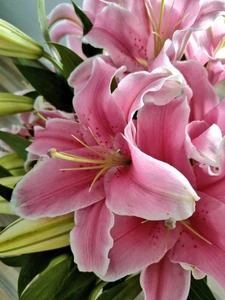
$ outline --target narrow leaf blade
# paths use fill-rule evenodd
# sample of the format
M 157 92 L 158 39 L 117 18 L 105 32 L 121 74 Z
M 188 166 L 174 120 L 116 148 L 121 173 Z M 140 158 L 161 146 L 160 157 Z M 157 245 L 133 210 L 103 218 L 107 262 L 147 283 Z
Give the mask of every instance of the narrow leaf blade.
M 72 262 L 72 258 L 65 255 L 61 255 L 61 256 L 54 259 L 49 265 L 39 276 L 24 292 L 21 296 L 20 300 L 49 300 L 56 299 L 55 297 L 59 289 L 61 289 L 65 282 L 68 276 L 70 267 Z M 58 260 L 55 264 L 54 260 Z
M 216 300 L 214 296 L 208 286 L 205 280 L 204 279 L 200 280 L 197 280 L 192 277 L 191 282 L 191 286 L 188 298 L 187 300 Z
M 138 275 L 131 277 L 126 279 L 126 280 L 119 284 L 111 288 L 104 291 L 98 298 L 98 300 L 129 300 L 133 299 L 141 293 L 142 289 L 140 285 L 139 279 L 139 275 Z
M 73 1 L 71 1 L 73 6 L 75 10 L 75 12 L 80 19 L 83 25 L 83 34 L 85 35 L 92 29 L 93 25 L 89 18 L 86 15 Z
M 80 57 L 74 52 L 68 48 L 62 45 L 54 43 L 52 43 L 59 53 L 61 58 L 61 60 L 63 67 L 63 75 L 66 77 L 64 78 L 68 78 L 71 73 L 77 66 L 83 62 L 83 59 Z
M 23 75 L 29 81 L 39 94 L 43 96 L 44 98 L 58 109 L 63 110 L 67 112 L 73 112 L 72 101 L 73 95 L 72 91 L 67 82 L 65 78 L 56 73 L 54 73 L 48 70 L 27 66 L 16 64 L 16 65 L 19 70 Z
M 10 201 L 13 190 L 12 189 L 1 184 L 0 185 L 0 196 L 2 196 L 5 200 Z
M 25 150 L 31 143 L 30 141 L 26 140 L 15 135 L 7 132 L 0 131 L 0 139 L 2 140 L 8 145 L 24 160 L 26 160 L 27 155 L 27 151 Z

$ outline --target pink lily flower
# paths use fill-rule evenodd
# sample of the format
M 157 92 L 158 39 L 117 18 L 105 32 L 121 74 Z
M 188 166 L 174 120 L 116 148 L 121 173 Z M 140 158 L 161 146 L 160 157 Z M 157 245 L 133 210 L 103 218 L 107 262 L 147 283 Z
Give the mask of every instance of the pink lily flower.
M 140 76 L 144 77 L 145 87 L 140 86 L 135 89 L 133 83 L 129 88 L 125 83 L 124 87 L 131 102 L 132 108 L 120 106 L 120 100 L 116 101 L 110 91 L 110 83 L 116 72 L 115 68 L 107 64 L 99 57 L 93 62 L 92 73 L 87 85 L 77 93 L 74 99 L 74 105 L 79 123 L 68 120 L 54 119 L 47 121 L 45 129 L 37 128 L 35 132 L 35 139 L 29 149 L 33 154 L 42 155 L 49 153 L 52 158 L 44 157 L 15 188 L 12 198 L 12 203 L 16 212 L 20 215 L 32 218 L 37 218 L 47 216 L 56 216 L 87 207 L 104 199 L 113 212 L 155 220 L 167 219 L 171 216 L 177 220 L 182 220 L 193 214 L 195 207 L 195 200 L 200 199 L 187 179 L 189 175 L 188 170 L 181 173 L 186 164 L 182 164 L 170 156 L 163 161 L 157 160 L 157 153 L 147 153 L 132 139 L 132 120 L 126 121 L 125 109 L 130 112 L 131 118 L 140 104 L 145 93 L 150 92 L 156 92 L 160 94 L 160 89 L 169 77 L 164 73 L 160 74 L 148 73 L 138 74 L 136 83 L 140 81 Z M 76 87 L 76 71 L 71 75 L 70 83 Z M 184 115 L 188 115 L 188 108 L 184 103 L 182 107 Z M 171 149 L 176 146 L 171 142 Z M 125 183 L 127 189 L 122 188 Z
M 200 175 L 195 184 L 195 177 L 192 171 L 192 166 L 188 161 L 183 144 L 174 142 L 185 136 L 185 128 L 188 122 L 189 112 L 185 110 L 186 102 L 175 99 L 163 106 L 159 106 L 150 102 L 145 104 L 139 111 L 135 128 L 139 147 L 145 152 L 164 161 L 168 161 L 179 170 L 183 169 L 183 172 L 201 196 L 201 200 L 197 202 L 195 212 L 191 217 L 176 222 L 172 217 L 164 221 L 151 221 L 135 216 L 129 216 L 119 215 L 119 211 L 114 211 L 106 200 L 79 210 L 75 214 L 76 227 L 71 231 L 71 245 L 75 260 L 81 271 L 93 271 L 102 279 L 108 281 L 114 281 L 130 274 L 141 272 L 141 284 L 145 294 L 145 299 L 152 300 L 175 299 L 186 300 L 190 287 L 190 268 L 196 279 L 201 278 L 206 274 L 211 276 L 224 286 L 225 278 L 224 268 L 225 262 L 225 240 L 224 227 L 225 217 L 224 192 L 223 196 L 223 204 L 219 198 L 208 195 L 208 188 L 203 188 Z M 173 127 L 174 144 L 165 137 L 169 136 Z M 132 134 L 127 132 L 132 128 L 127 127 L 126 135 Z M 220 225 L 215 227 L 215 220 Z M 213 113 L 216 117 L 216 107 Z M 171 153 L 176 153 L 176 159 Z M 178 115 L 182 115 L 182 119 L 179 119 Z M 163 279 L 164 284 L 159 286 Z M 204 174 L 209 178 L 210 174 Z M 114 216 L 111 211 L 116 212 Z
M 218 84 L 225 79 L 224 63 L 225 55 L 224 48 L 225 30 L 224 17 L 221 16 L 216 19 L 210 27 L 205 31 L 198 31 L 193 34 L 187 46 L 185 54 L 188 59 L 195 59 L 199 61 L 203 64 L 207 64 L 208 77 L 210 82 L 214 85 Z
M 188 124 L 186 131 L 186 149 L 188 154 L 190 158 L 194 159 L 194 164 L 195 162 L 199 163 L 199 167 L 203 168 L 205 172 L 210 174 L 212 176 L 217 176 L 224 175 L 225 170 L 224 166 L 225 154 L 224 150 L 225 140 L 225 128 L 223 120 L 225 116 L 224 110 L 225 108 L 225 100 L 221 102 L 207 113 L 204 117 L 202 121 L 194 121 Z
M 128 250 L 130 252 L 125 261 L 123 255 L 124 251 L 121 247 L 126 244 L 123 238 L 117 238 L 120 243 L 119 248 L 113 246 L 120 262 L 112 263 L 116 273 L 109 278 L 109 273 L 106 280 L 113 280 L 141 270 L 150 264 L 158 261 L 163 257 L 167 250 L 165 240 L 167 230 L 163 222 L 143 222 L 144 219 L 121 216 L 116 216 L 114 221 L 114 217 L 110 212 L 110 210 L 120 215 L 122 207 L 119 205 L 120 197 L 117 196 L 115 203 L 107 200 L 75 212 L 75 219 L 76 226 L 71 233 L 71 246 L 74 254 L 75 260 L 81 271 L 94 271 L 100 276 L 104 276 L 110 259 L 109 248 L 111 248 L 113 233 L 114 228 L 117 235 L 127 238 L 130 242 Z M 185 175 L 195 187 L 195 180 L 191 166 L 185 152 L 183 143 L 185 135 L 185 128 L 188 123 L 189 111 L 187 102 L 178 98 L 171 101 L 167 104 L 163 106 L 159 106 L 150 102 L 145 104 L 138 113 L 135 129 L 130 126 L 126 127 L 126 136 L 133 136 L 135 133 L 135 139 L 140 149 L 145 153 L 161 161 L 165 161 L 174 166 Z M 152 237 L 148 236 L 152 226 L 157 228 L 158 223 L 163 237 L 163 241 L 159 246 L 158 239 L 154 239 L 155 244 L 151 250 L 151 246 Z M 132 198 L 137 192 L 137 186 L 130 187 L 128 192 L 122 184 L 117 194 L 130 193 L 127 200 L 129 207 L 133 207 Z M 94 243 L 92 238 L 94 231 L 96 236 L 104 237 L 101 241 L 96 239 Z M 119 83 L 118 91 L 123 81 L 133 77 L 138 74 L 131 74 Z M 127 175 L 125 171 L 123 175 L 123 182 L 127 187 Z M 175 240 L 170 239 L 169 250 L 174 244 Z M 81 244 L 79 243 L 81 236 L 86 236 L 88 239 L 83 239 Z M 117 269 L 123 261 L 124 263 L 119 272 Z M 116 180 L 120 180 L 121 178 L 111 180 L 111 184 L 114 184 Z M 171 133 L 173 131 L 173 139 L 168 139 Z M 142 248 L 147 250 L 148 254 L 142 252 Z M 131 237 L 125 235 L 130 231 Z M 138 107 L 139 103 L 137 102 L 134 111 Z M 94 222 L 97 218 L 100 222 Z M 143 226 L 137 227 L 137 223 Z M 119 219 L 118 228 L 116 225 Z M 178 117 L 182 115 L 182 120 Z M 142 79 L 137 82 L 143 82 Z M 110 234 L 111 229 L 112 237 Z
M 116 66 L 126 65 L 128 72 L 136 71 L 146 69 L 154 60 L 160 52 L 167 40 L 173 40 L 172 46 L 168 50 L 170 60 L 179 60 L 182 56 L 192 32 L 198 30 L 206 30 L 212 23 L 216 17 L 224 13 L 225 9 L 225 5 L 223 1 L 218 0 L 213 2 L 196 0 L 188 1 L 177 0 L 175 1 L 151 1 L 147 0 L 135 1 L 111 1 L 103 2 L 99 0 L 92 1 L 88 0 L 84 0 L 83 5 L 83 9 L 94 25 L 92 29 L 83 39 L 95 47 L 102 48 L 106 50 Z M 49 21 L 50 33 L 52 41 L 58 43 L 65 36 L 67 40 L 67 45 L 83 58 L 86 58 L 83 53 L 81 47 L 83 32 L 83 27 L 73 8 L 70 4 L 61 4 L 54 9 L 49 17 Z
M 148 221 L 135 217 L 113 215 L 103 201 L 76 212 L 75 216 L 76 226 L 71 233 L 71 245 L 76 263 L 81 271 L 93 271 L 102 279 L 106 281 L 115 281 L 129 274 L 141 272 L 140 280 L 146 299 L 156 300 L 173 299 L 186 300 L 190 289 L 190 278 L 191 272 L 196 279 L 200 279 L 207 275 L 212 276 L 223 288 L 225 279 L 224 271 L 225 259 L 224 227 L 225 213 L 225 205 L 216 199 L 200 191 L 201 199 L 197 204 L 195 213 L 188 219 L 176 222 L 172 219 L 164 221 Z M 218 223 L 222 226 L 215 226 L 215 219 Z M 93 240 L 93 233 L 96 238 Z
M 225 195 L 225 179 L 224 160 L 225 156 L 224 151 L 225 130 L 224 125 L 224 108 L 225 102 L 224 100 L 205 115 L 204 119 L 198 123 L 192 122 L 187 129 L 186 147 L 191 158 L 193 156 L 194 170 L 199 190 L 217 199 L 223 203 L 225 203 L 224 193 Z
M 152 1 L 145 0 L 141 1 L 135 1 L 123 2 L 119 5 L 110 2 L 110 4 L 104 8 L 96 16 L 93 28 L 85 37 L 89 43 L 96 47 L 102 48 L 106 49 L 116 66 L 126 65 L 129 72 L 145 69 L 151 64 L 160 52 L 167 40 L 172 40 L 172 49 L 168 50 L 170 59 L 175 60 L 179 60 L 182 56 L 191 33 L 196 30 L 204 30 L 209 27 L 215 18 L 224 12 L 225 8 L 224 2 L 220 1 L 213 2 L 209 1 Z

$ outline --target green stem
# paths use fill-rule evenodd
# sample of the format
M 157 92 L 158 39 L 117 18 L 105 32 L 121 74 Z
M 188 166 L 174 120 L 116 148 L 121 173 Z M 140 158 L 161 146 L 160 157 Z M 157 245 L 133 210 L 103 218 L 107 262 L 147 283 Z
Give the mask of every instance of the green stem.
M 61 73 L 63 73 L 63 68 L 62 64 L 52 57 L 49 53 L 45 52 L 44 51 L 43 57 L 50 61 L 56 68 L 60 70 Z
M 92 291 L 88 298 L 88 300 L 96 300 L 96 298 L 103 287 L 108 284 L 108 282 L 100 281 L 95 287 Z

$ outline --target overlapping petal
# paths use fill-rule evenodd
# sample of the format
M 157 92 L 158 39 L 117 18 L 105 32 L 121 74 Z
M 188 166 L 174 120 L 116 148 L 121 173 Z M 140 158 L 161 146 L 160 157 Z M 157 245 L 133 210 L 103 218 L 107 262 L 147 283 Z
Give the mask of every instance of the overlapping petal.
M 54 118 L 46 122 L 46 127 L 44 128 L 37 126 L 35 128 L 35 138 L 32 144 L 29 146 L 28 151 L 29 151 L 40 156 L 42 155 L 46 155 L 50 149 L 55 148 L 59 151 L 64 151 L 76 149 L 81 148 L 81 144 L 71 135 L 73 135 L 83 141 L 82 125 L 73 121 L 61 119 Z
M 114 281 L 125 276 L 126 275 L 138 272 L 145 268 L 150 264 L 157 262 L 163 257 L 167 250 L 174 246 L 177 238 L 177 232 L 172 232 L 169 239 L 167 238 L 168 234 L 168 229 L 164 226 L 163 222 L 142 222 L 145 220 L 135 217 L 115 216 L 115 222 L 111 232 L 114 243 L 112 248 L 109 253 L 110 264 L 106 274 L 102 278 L 108 281 Z
M 109 263 L 108 253 L 113 244 L 113 240 L 110 234 L 110 231 L 113 225 L 114 221 L 114 217 L 113 215 L 106 206 L 104 200 L 103 200 L 93 205 L 78 211 L 75 214 L 75 228 L 72 230 L 70 238 L 71 247 L 74 255 L 74 259 L 78 266 L 80 271 L 90 271 L 102 275 L 106 273 Z
M 151 220 L 164 220 L 170 217 L 180 220 L 187 218 L 195 211 L 195 201 L 199 199 L 198 195 L 197 195 L 186 178 L 176 169 L 168 164 L 153 158 L 140 151 L 136 146 L 128 142 L 131 154 L 131 165 L 117 171 L 110 180 L 110 184 L 107 188 L 106 195 L 107 195 L 106 202 L 108 207 L 115 213 L 121 215 L 126 215 L 135 216 Z M 125 185 L 127 189 L 123 189 Z
M 163 299 L 172 300 L 177 299 L 182 300 L 186 300 L 189 293 L 190 285 L 190 280 L 191 276 L 190 271 L 185 270 L 181 267 L 179 263 L 172 263 L 166 254 L 165 257 L 159 262 L 151 265 L 142 271 L 141 276 L 141 284 L 145 295 L 145 299 L 152 300 L 165 300 Z
M 111 145 L 113 136 L 118 132 L 122 132 L 125 126 L 125 121 L 123 111 L 112 97 L 110 89 L 111 82 L 116 72 L 115 68 L 100 58 L 96 58 L 88 63 L 89 67 L 91 63 L 91 73 L 88 73 L 86 77 L 87 83 L 76 95 L 74 99 L 74 106 L 80 122 L 88 128 L 89 126 L 100 142 L 102 144 Z M 76 88 L 77 83 L 79 87 L 79 78 L 77 81 L 77 71 L 76 69 L 69 79 L 70 84 Z M 120 70 L 116 71 L 120 73 Z
M 208 80 L 207 73 L 204 67 L 200 65 L 200 63 L 193 61 L 186 61 L 184 62 L 179 62 L 175 63 L 175 67 L 182 73 L 193 92 L 193 95 L 190 101 L 190 105 L 191 111 L 190 120 L 202 120 L 205 114 L 209 111 L 220 102 L 215 90 Z M 192 75 L 195 74 L 195 76 Z
M 223 228 L 224 228 L 225 216 L 225 205 L 214 198 L 200 192 L 201 199 L 198 203 L 196 211 L 193 215 L 188 223 L 189 226 L 198 233 L 201 237 L 198 236 L 186 228 L 184 227 L 181 233 L 178 241 L 171 251 L 171 261 L 182 263 L 184 262 L 197 267 L 201 271 L 211 276 L 219 282 L 223 287 L 225 280 L 224 268 L 225 266 L 225 236 Z
M 185 129 L 188 123 L 190 109 L 186 100 L 178 98 L 163 106 L 159 106 L 152 103 L 146 103 L 143 108 L 139 111 L 137 119 L 137 143 L 139 148 L 145 153 L 157 159 L 167 163 L 173 166 L 187 177 L 194 187 L 195 181 L 191 165 L 184 149 Z
M 147 64 L 147 57 L 146 48 L 148 37 L 148 33 L 144 27 L 145 23 L 138 19 L 136 16 L 126 9 L 115 4 L 112 4 L 107 7 L 105 7 L 95 20 L 93 28 L 85 37 L 92 45 L 98 48 L 104 47 L 111 57 L 117 67 L 124 65 L 127 67 L 129 72 L 135 70 L 142 70 Z M 147 12 L 142 18 L 145 19 Z M 122 26 L 117 26 L 119 22 Z
M 80 167 L 80 163 L 77 163 L 66 160 L 55 158 L 48 158 L 40 162 L 24 177 L 22 181 L 18 183 L 16 188 L 13 193 L 11 202 L 14 210 L 18 215 L 32 219 L 48 216 L 51 217 L 57 216 L 83 208 L 101 200 L 105 196 L 102 179 L 98 180 L 89 192 L 89 190 L 94 177 L 96 176 L 97 172 L 96 170 L 81 170 L 77 171 L 64 169 Z M 67 153 L 88 157 L 89 154 L 85 148 Z

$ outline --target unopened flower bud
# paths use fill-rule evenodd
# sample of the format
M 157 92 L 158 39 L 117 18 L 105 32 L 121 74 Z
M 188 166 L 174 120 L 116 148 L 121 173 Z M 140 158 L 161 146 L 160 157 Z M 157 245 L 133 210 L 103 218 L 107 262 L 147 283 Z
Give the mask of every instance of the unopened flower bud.
M 70 213 L 65 215 L 52 218 L 44 218 L 36 220 L 26 220 L 21 218 L 17 220 L 4 229 L 0 234 L 0 257 L 5 257 L 49 250 L 61 248 L 69 245 L 69 235 L 74 226 L 74 214 Z
M 42 57 L 44 52 L 44 50 L 42 46 L 41 46 L 35 41 L 17 28 L 9 23 L 1 19 L 0 20 L 0 55 L 7 56 L 23 58 L 32 59 L 38 59 Z
M 26 112 L 32 111 L 33 110 L 34 100 L 28 97 L 24 96 L 20 96 L 9 93 L 0 93 L 0 116 L 4 116 L 9 115 Z

